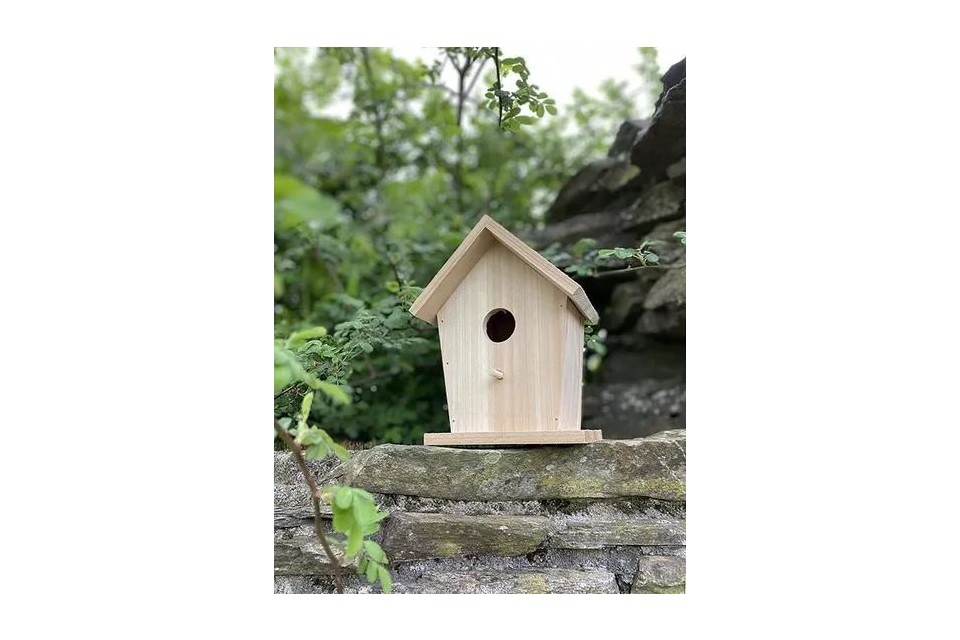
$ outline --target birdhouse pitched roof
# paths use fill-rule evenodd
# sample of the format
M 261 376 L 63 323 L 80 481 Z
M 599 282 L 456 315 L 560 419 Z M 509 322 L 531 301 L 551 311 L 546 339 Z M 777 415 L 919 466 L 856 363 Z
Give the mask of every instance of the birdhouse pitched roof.
M 498 242 L 566 294 L 589 324 L 595 324 L 599 319 L 598 314 L 587 297 L 581 286 L 542 256 L 485 214 L 425 288 L 410 308 L 410 313 L 424 321 L 436 324 L 439 310 L 494 242 Z

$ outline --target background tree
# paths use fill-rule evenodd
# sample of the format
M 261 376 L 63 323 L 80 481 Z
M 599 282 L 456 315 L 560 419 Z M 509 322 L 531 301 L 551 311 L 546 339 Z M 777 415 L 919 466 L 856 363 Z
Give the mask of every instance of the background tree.
M 624 82 L 606 81 L 597 97 L 577 90 L 568 109 L 559 110 L 545 88 L 541 89 L 521 55 L 493 47 L 439 49 L 431 64 L 399 58 L 387 49 L 275 49 L 275 336 L 284 343 L 295 332 L 323 325 L 331 330 L 296 341 L 288 351 L 309 374 L 342 390 L 353 402 L 342 405 L 326 393 L 312 401 L 311 417 L 336 437 L 365 441 L 418 442 L 424 431 L 444 430 L 447 424 L 437 331 L 406 313 L 410 303 L 484 212 L 513 229 L 536 227 L 563 182 L 580 166 L 602 155 L 623 119 L 638 116 L 638 104 L 647 102 Z M 295 417 L 310 386 L 293 377 L 274 392 L 277 417 Z M 640 74 L 658 76 L 654 52 L 641 50 Z M 446 68 L 455 70 L 454 87 L 439 81 Z

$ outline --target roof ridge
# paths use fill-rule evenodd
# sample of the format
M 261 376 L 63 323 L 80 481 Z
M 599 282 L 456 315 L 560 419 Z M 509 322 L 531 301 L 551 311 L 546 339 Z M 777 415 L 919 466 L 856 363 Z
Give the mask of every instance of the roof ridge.
M 491 217 L 485 213 L 409 308 L 411 314 L 431 324 L 436 324 L 438 311 L 489 247 L 491 240 L 495 240 L 566 294 L 589 324 L 595 324 L 600 318 L 579 284 Z

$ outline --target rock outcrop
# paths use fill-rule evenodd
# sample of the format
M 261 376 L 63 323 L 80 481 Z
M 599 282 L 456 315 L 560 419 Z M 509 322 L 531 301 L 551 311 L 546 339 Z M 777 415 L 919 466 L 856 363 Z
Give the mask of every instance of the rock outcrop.
M 664 429 L 685 427 L 685 248 L 673 234 L 686 229 L 685 206 L 685 59 L 671 67 L 663 76 L 663 89 L 651 118 L 624 121 L 607 155 L 582 169 L 563 186 L 547 214 L 547 225 L 527 238 L 540 248 L 556 243 L 568 249 L 582 238 L 594 238 L 600 247 L 636 247 L 646 240 L 659 243 L 651 247 L 661 260 L 656 268 L 579 279 L 600 315 L 600 326 L 607 331 L 609 354 L 597 374 L 587 381 L 584 391 L 584 428 L 602 428 L 605 438 L 634 438 Z
M 346 464 L 312 464 L 322 483 L 345 483 L 371 491 L 381 508 L 390 512 L 376 538 L 388 553 L 396 593 L 683 593 L 685 581 L 685 431 L 674 429 L 647 438 L 583 445 L 492 450 L 383 445 L 357 453 Z M 288 452 L 275 453 L 275 592 L 280 593 L 331 593 L 333 589 L 333 568 L 316 539 L 308 493 Z M 357 593 L 377 593 L 380 587 L 366 583 L 348 562 L 344 568 L 346 590 Z M 324 511 L 326 528 L 330 531 L 329 511 Z

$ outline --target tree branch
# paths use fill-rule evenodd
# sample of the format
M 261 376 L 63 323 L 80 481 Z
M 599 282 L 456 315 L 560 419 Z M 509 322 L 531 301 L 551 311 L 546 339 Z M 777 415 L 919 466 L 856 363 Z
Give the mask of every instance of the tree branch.
M 298 466 L 309 488 L 314 515 L 314 523 L 316 534 L 334 569 L 334 575 L 337 592 L 343 595 L 343 586 L 340 573 L 340 564 L 326 540 L 322 525 L 322 517 L 320 511 L 320 492 L 303 456 L 301 448 L 275 418 L 275 430 L 282 440 L 292 451 Z
M 456 57 L 447 51 L 447 55 L 458 74 L 457 105 L 456 123 L 458 128 L 456 147 L 457 151 L 456 155 L 455 170 L 453 175 L 455 192 L 459 212 L 462 216 L 465 207 L 463 191 L 463 169 L 464 143 L 462 120 L 467 91 L 466 86 L 466 79 L 473 61 L 469 55 L 465 53 L 465 60 L 462 66 L 458 64 Z
M 667 265 L 642 265 L 621 269 L 599 272 L 592 277 L 598 278 L 618 275 L 644 269 L 672 269 L 683 268 L 687 265 L 684 263 L 681 264 Z
M 371 99 L 371 105 L 374 115 L 375 132 L 378 143 L 377 147 L 375 151 L 377 165 L 382 175 L 385 171 L 385 148 L 386 146 L 383 131 L 383 118 L 380 109 L 379 101 L 377 97 L 377 88 L 367 48 L 363 47 L 360 49 L 366 74 L 367 76 Z
M 468 96 L 473 90 L 477 81 L 482 74 L 482 70 L 485 64 L 488 59 L 485 57 L 481 59 L 480 64 L 476 71 L 470 84 L 466 91 Z
M 499 51 L 499 47 L 494 47 L 494 59 L 496 70 L 497 95 L 499 111 L 498 118 L 498 128 L 502 128 L 502 122 L 503 104 L 501 78 L 500 74 Z
M 274 396 L 274 400 L 278 399 L 282 396 L 290 391 L 290 390 L 298 388 L 298 384 L 293 384 Z
M 398 265 L 394 260 L 391 251 L 391 247 L 393 246 L 388 243 L 386 247 L 384 254 L 393 271 L 396 280 L 401 287 L 404 286 L 404 281 L 401 276 Z

